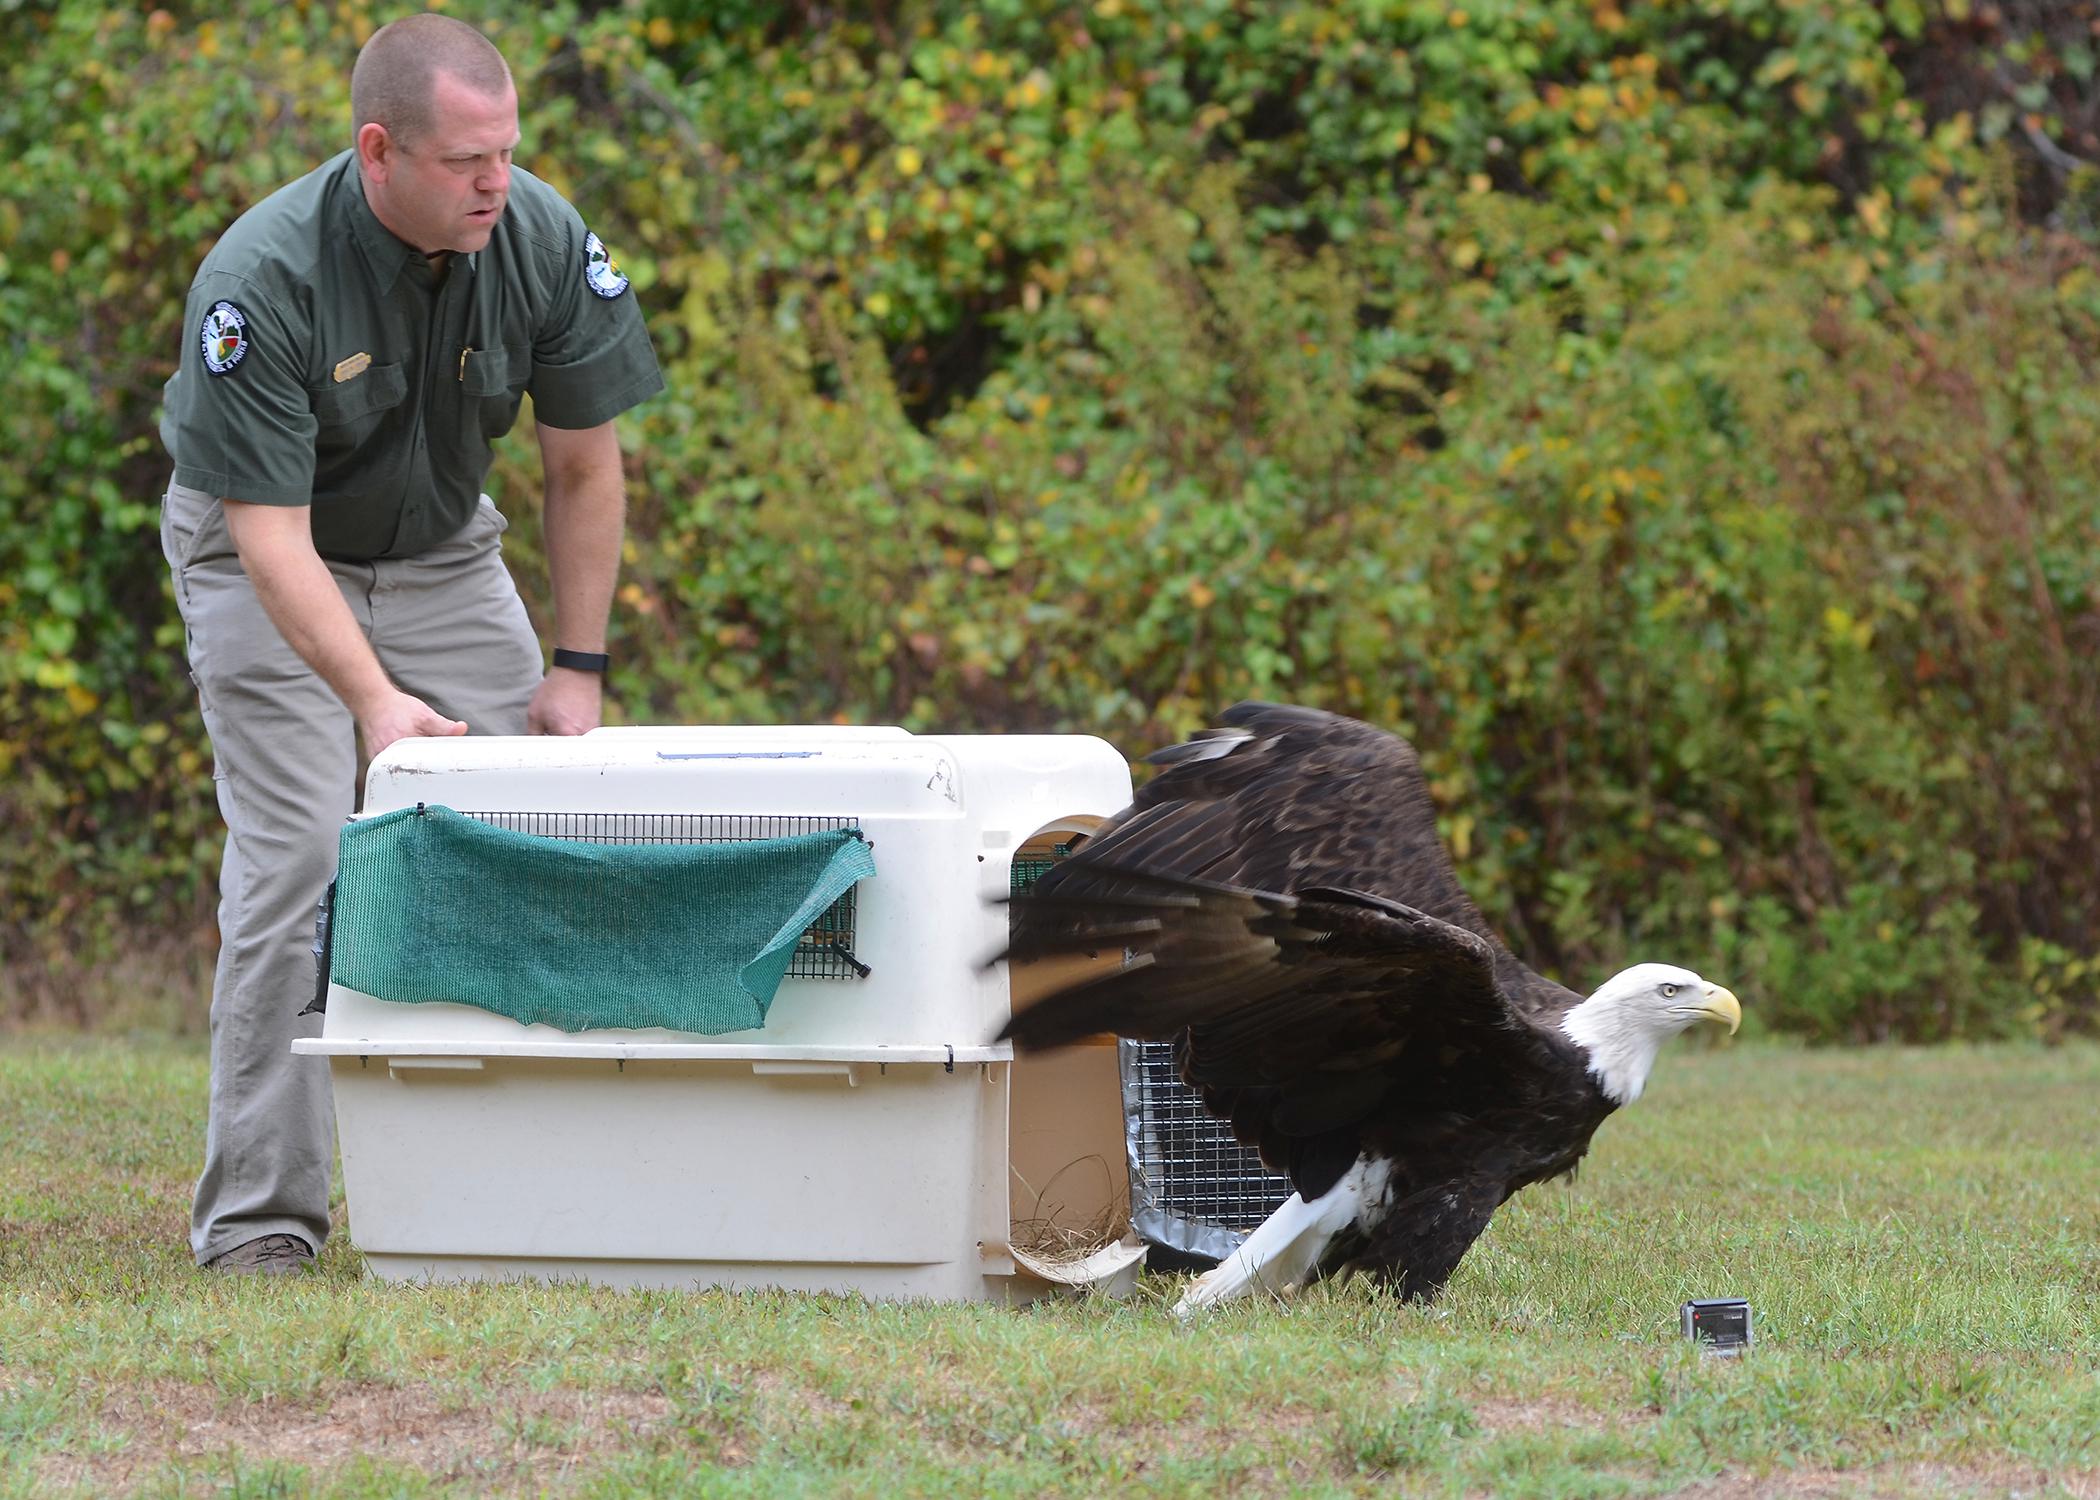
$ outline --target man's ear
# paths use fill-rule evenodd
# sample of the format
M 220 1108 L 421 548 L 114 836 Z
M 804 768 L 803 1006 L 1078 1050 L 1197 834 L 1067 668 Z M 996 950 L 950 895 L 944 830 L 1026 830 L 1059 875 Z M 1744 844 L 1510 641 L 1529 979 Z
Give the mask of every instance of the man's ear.
M 383 185 L 387 180 L 393 163 L 400 149 L 384 126 L 374 122 L 368 122 L 358 130 L 355 142 L 361 167 L 367 179 Z

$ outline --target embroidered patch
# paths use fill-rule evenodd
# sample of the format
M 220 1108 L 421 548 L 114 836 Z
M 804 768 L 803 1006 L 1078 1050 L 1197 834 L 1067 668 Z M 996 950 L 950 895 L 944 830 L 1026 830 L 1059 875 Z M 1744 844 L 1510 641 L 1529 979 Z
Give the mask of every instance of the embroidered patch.
M 333 380 L 337 383 L 343 383 L 363 373 L 373 363 L 370 353 L 361 351 L 337 363 L 333 369 Z
M 214 304 L 203 317 L 200 330 L 201 353 L 207 370 L 214 375 L 224 375 L 234 369 L 246 355 L 249 345 L 245 316 L 235 303 L 223 300 Z
M 611 299 L 619 297 L 629 287 L 629 279 L 621 273 L 606 247 L 594 233 L 587 232 L 585 243 L 586 261 L 585 278 L 592 291 L 602 298 Z

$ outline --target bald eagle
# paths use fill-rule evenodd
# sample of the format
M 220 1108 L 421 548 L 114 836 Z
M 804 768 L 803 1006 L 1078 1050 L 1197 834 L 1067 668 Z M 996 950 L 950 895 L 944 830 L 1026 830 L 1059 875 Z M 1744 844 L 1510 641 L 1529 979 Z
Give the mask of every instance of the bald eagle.
M 1534 972 L 1505 948 L 1460 885 L 1435 829 L 1435 812 L 1414 751 L 1403 739 L 1350 719 L 1302 707 L 1243 703 L 1222 714 L 1220 726 L 1148 757 L 1164 768 L 1123 811 L 1013 902 L 1009 959 L 1122 953 L 1120 967 L 1096 966 L 1012 1017 L 1001 1034 L 1023 1050 L 1056 1047 L 1099 1033 L 1172 1042 L 1182 1080 L 1297 1190 L 1231 1257 L 1199 1280 L 1175 1311 L 1183 1314 L 1260 1289 L 1289 1290 L 1322 1276 L 1367 1271 L 1416 1301 L 1435 1297 L 1498 1207 L 1523 1186 L 1573 1170 L 1605 1117 L 1639 1096 L 1662 1043 L 1702 1019 L 1740 1025 L 1737 997 L 1686 969 L 1648 962 L 1623 970 L 1586 998 Z

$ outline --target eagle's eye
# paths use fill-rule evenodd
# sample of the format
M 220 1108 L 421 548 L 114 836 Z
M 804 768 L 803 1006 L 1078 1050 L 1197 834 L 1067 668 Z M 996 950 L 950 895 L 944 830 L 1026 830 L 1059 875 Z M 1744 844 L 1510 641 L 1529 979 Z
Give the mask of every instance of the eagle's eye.
M 1661 994 L 1666 998 L 1674 997 L 1679 987 L 1675 982 L 1666 982 L 1661 985 Z

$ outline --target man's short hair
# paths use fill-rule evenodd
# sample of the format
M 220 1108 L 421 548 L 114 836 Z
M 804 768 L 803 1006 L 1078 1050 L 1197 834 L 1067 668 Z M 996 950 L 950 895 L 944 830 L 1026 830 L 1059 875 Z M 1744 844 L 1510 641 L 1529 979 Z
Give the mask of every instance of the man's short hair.
M 367 123 L 381 124 L 398 144 L 414 145 L 429 133 L 436 73 L 446 72 L 479 93 L 500 95 L 510 83 L 510 70 L 498 49 L 474 27 L 446 15 L 422 14 L 400 18 L 380 28 L 365 42 L 354 64 L 351 81 L 354 139 Z

